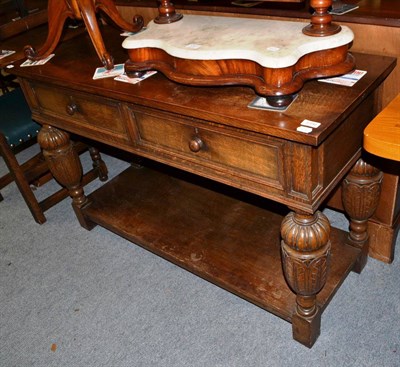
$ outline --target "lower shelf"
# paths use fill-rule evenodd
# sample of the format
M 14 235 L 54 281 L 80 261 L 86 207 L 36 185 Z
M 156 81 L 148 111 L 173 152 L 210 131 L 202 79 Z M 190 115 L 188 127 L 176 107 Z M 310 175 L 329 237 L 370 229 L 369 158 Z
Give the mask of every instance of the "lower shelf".
M 256 203 L 244 201 L 220 191 L 196 184 L 160 171 L 148 168 L 137 168 L 131 167 L 90 195 L 92 203 L 83 210 L 83 215 L 90 220 L 157 254 L 207 280 L 265 309 L 290 322 L 295 308 L 295 296 L 286 283 L 282 270 L 280 256 L 280 226 L 283 216 L 273 211 L 265 210 L 264 205 L 267 201 L 260 199 L 263 207 Z M 326 286 L 317 296 L 321 310 L 325 308 L 351 269 L 360 251 L 345 244 L 346 232 L 333 228 L 331 234 L 332 250 L 331 265 Z

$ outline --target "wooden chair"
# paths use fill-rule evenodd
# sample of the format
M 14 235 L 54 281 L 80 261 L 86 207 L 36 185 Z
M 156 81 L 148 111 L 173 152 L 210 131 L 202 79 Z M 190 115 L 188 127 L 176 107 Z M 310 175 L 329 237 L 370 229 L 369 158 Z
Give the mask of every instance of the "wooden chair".
M 38 202 L 32 188 L 40 186 L 44 184 L 53 178 L 42 154 L 38 153 L 24 163 L 20 165 L 15 156 L 16 153 L 36 143 L 36 137 L 40 126 L 31 120 L 31 111 L 20 88 L 19 88 L 0 96 L 0 108 L 1 112 L 0 125 L 0 153 L 9 169 L 9 173 L 0 178 L 0 190 L 13 181 L 15 181 L 24 199 L 36 222 L 40 224 L 44 223 L 46 219 L 44 212 L 68 196 L 68 192 L 64 187 L 52 194 L 40 202 Z M 104 162 L 103 162 L 97 149 L 93 148 L 89 148 L 84 144 L 80 142 L 75 142 L 75 147 L 79 154 L 85 151 L 89 150 L 93 163 L 93 169 L 84 175 L 82 184 L 86 185 L 97 177 L 102 181 L 107 179 L 107 168 Z M 1 194 L 0 195 L 0 201 L 4 200 Z

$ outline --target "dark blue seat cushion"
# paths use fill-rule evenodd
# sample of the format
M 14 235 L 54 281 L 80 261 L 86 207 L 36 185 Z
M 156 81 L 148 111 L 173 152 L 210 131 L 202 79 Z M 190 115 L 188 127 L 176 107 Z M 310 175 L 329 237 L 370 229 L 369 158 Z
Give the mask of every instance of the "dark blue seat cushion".
M 6 138 L 7 142 L 11 145 L 16 146 L 22 142 L 27 141 L 36 136 L 40 126 L 31 119 L 31 112 L 21 89 L 19 88 L 0 96 L 0 109 L 1 113 L 0 122 L 0 130 Z

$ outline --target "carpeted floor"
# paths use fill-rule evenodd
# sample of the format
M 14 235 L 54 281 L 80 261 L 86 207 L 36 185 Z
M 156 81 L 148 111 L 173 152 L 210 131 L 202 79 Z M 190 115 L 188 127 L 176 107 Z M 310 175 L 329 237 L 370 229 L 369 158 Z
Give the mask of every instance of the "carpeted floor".
M 80 227 L 72 211 L 69 200 L 64 201 L 46 213 L 48 220 L 42 227 L 34 222 L 15 185 L 11 184 L 1 192 L 6 199 L 0 203 L 0 367 L 7 367 L 57 367 L 200 367 L 349 366 L 394 367 L 400 365 L 400 261 L 398 252 L 394 264 L 388 265 L 371 259 L 361 275 L 351 273 L 324 313 L 322 319 L 321 335 L 311 350 L 292 340 L 290 324 L 156 256 L 100 227 L 87 231 Z M 110 157 L 105 157 L 113 176 L 125 167 L 126 163 Z M 344 217 L 332 211 L 325 211 L 335 226 L 346 226 Z M 0 159 L 0 174 L 6 171 L 4 162 Z M 88 193 L 100 184 L 96 182 L 87 189 Z M 41 196 L 45 193 L 41 188 L 36 195 Z

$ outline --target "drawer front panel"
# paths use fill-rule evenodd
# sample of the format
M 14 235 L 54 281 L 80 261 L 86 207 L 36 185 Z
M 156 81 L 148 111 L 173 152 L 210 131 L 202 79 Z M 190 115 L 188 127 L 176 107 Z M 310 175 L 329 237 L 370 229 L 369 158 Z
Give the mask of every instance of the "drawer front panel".
M 134 110 L 133 114 L 137 129 L 138 142 L 141 146 L 175 155 L 180 155 L 187 159 L 222 170 L 226 167 L 232 174 L 232 167 L 236 175 L 245 176 L 251 176 L 260 180 L 268 180 L 269 183 L 281 188 L 282 168 L 283 163 L 282 155 L 283 145 L 280 141 L 261 140 L 253 136 L 243 135 L 225 128 L 216 126 L 212 127 L 206 127 L 200 122 L 185 119 L 169 114 L 159 114 L 152 112 Z
M 122 105 L 115 101 L 105 98 L 83 94 L 61 89 L 51 89 L 43 87 L 39 85 L 34 85 L 33 89 L 40 113 L 42 113 L 73 122 L 79 123 L 79 126 L 84 127 L 112 135 L 114 139 L 130 140 L 126 129 L 126 125 Z

